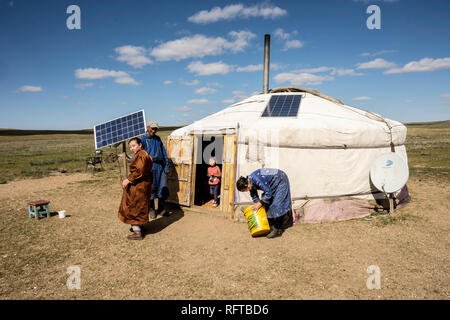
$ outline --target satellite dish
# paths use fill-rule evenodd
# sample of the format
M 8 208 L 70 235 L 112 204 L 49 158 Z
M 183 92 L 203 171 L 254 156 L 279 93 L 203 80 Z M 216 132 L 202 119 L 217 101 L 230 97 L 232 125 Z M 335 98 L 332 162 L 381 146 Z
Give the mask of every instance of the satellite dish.
M 374 185 L 377 189 L 386 193 L 393 193 L 401 189 L 406 183 L 409 177 L 409 172 L 408 167 L 405 161 L 399 156 L 396 153 L 390 152 L 381 155 L 377 158 L 371 168 L 370 173 L 370 177 Z

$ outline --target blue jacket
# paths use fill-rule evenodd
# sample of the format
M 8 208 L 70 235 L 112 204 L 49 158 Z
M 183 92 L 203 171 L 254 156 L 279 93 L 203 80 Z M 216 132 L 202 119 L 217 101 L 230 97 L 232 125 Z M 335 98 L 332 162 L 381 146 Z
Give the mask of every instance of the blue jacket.
M 160 163 L 164 169 L 164 173 L 169 173 L 169 163 L 166 151 L 162 142 L 159 136 L 156 135 L 151 138 L 148 134 L 144 134 L 141 138 L 144 150 L 152 157 L 154 163 Z
M 250 192 L 253 202 L 261 201 L 268 209 L 267 214 L 268 218 L 277 218 L 287 213 L 291 210 L 291 198 L 289 180 L 285 172 L 278 169 L 266 168 L 256 170 L 250 174 L 248 178 L 252 188 Z M 263 191 L 261 197 L 258 196 L 257 190 Z

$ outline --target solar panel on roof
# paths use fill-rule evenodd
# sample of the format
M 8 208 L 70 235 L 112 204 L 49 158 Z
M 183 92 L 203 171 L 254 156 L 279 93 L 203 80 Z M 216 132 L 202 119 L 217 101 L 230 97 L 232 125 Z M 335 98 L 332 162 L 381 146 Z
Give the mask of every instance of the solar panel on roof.
M 95 148 L 97 149 L 121 142 L 145 134 L 146 130 L 145 113 L 143 109 L 134 113 L 103 123 L 94 126 L 94 130 Z
M 261 116 L 264 117 L 295 117 L 297 116 L 301 100 L 302 95 L 272 95 L 270 100 L 264 111 Z

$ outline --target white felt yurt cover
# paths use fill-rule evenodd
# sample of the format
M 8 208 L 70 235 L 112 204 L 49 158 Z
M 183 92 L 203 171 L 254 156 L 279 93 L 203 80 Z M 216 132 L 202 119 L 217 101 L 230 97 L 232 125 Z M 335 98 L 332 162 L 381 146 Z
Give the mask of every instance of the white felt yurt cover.
M 364 199 L 374 199 L 374 188 L 371 184 L 369 175 L 370 169 L 378 155 L 391 151 L 391 142 L 395 147 L 395 152 L 407 162 L 407 156 L 405 147 L 406 127 L 400 123 L 360 109 L 343 104 L 336 100 L 325 98 L 309 92 L 282 92 L 255 95 L 189 125 L 173 131 L 170 136 L 179 136 L 202 133 L 207 134 L 221 133 L 237 134 L 237 177 L 246 176 L 258 168 L 278 168 L 286 172 L 290 180 L 291 193 L 295 208 L 303 205 L 306 198 L 338 196 L 354 196 Z M 297 117 L 260 117 L 273 94 L 280 95 L 302 95 L 299 111 Z M 252 201 L 248 193 L 236 192 L 235 202 L 239 203 Z

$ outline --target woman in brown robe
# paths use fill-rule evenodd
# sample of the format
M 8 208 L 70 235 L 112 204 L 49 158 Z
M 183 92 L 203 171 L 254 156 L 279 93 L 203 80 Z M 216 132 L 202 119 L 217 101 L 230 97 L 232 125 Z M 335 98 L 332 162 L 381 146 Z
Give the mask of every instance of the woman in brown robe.
M 118 217 L 121 221 L 132 226 L 132 234 L 127 237 L 130 240 L 142 240 L 143 236 L 141 229 L 142 225 L 149 221 L 149 206 L 151 193 L 152 179 L 151 177 L 152 159 L 142 147 L 142 141 L 138 138 L 134 138 L 129 141 L 130 149 L 135 155 L 130 165 L 130 175 L 122 182 L 123 192 L 121 203 L 119 208 Z

